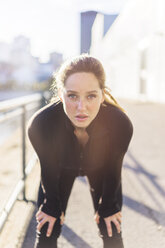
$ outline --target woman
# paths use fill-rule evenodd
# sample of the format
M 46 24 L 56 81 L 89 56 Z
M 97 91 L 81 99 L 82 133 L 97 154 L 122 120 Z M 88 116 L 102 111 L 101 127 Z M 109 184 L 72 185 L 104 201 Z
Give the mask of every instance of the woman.
M 129 118 L 111 95 L 105 84 L 105 73 L 102 65 L 99 60 L 87 54 L 82 54 L 64 63 L 54 77 L 53 89 L 58 92 L 59 99 L 50 103 L 35 113 L 29 122 L 28 133 L 31 142 L 40 160 L 41 172 L 41 183 L 39 191 L 38 204 L 38 210 L 36 217 L 38 223 L 37 228 L 37 235 L 35 247 L 40 248 L 57 247 L 57 240 L 60 234 L 66 210 L 67 204 L 71 191 L 74 180 L 78 176 L 86 176 L 90 186 L 90 191 L 94 205 L 95 217 L 100 233 L 105 248 L 122 248 L 123 244 L 121 234 L 121 212 L 122 202 L 121 171 L 123 159 L 129 145 L 133 132 L 133 127 Z

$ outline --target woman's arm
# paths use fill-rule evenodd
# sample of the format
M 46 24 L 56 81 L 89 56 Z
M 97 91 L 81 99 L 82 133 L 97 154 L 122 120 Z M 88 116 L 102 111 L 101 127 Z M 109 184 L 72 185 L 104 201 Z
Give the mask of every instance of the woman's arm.
M 133 134 L 133 127 L 132 123 L 128 117 L 124 114 L 122 114 L 118 120 L 115 127 L 114 126 L 114 131 L 109 138 L 109 142 L 107 154 L 107 160 L 104 173 L 104 176 L 102 192 L 102 202 L 100 205 L 99 210 L 99 214 L 103 217 L 107 217 L 116 213 L 120 211 L 121 209 L 121 171 L 124 157 L 126 153 Z
M 109 150 L 107 158 L 107 162 L 105 167 L 103 184 L 102 191 L 102 201 L 98 209 L 98 214 L 104 218 L 107 228 L 108 233 L 111 233 L 111 226 L 110 224 L 112 220 L 116 226 L 117 230 L 119 230 L 120 217 L 122 204 L 122 198 L 121 175 L 121 171 L 124 157 L 126 153 L 133 134 L 133 127 L 132 123 L 128 117 L 124 113 L 118 121 L 117 125 L 114 130 L 114 131 L 109 140 L 109 144 L 108 148 Z
M 40 210 L 47 214 L 56 218 L 60 217 L 61 215 L 60 203 L 59 194 L 58 184 L 59 182 L 59 169 L 56 165 L 54 159 L 54 153 L 53 148 L 51 145 L 51 141 L 52 135 L 51 131 L 49 127 L 49 122 L 48 118 L 41 113 L 38 115 L 34 115 L 30 120 L 28 124 L 28 128 L 27 129 L 29 138 L 33 147 L 37 154 L 40 162 L 41 170 L 41 182 L 45 196 L 45 199 L 43 204 L 42 205 Z

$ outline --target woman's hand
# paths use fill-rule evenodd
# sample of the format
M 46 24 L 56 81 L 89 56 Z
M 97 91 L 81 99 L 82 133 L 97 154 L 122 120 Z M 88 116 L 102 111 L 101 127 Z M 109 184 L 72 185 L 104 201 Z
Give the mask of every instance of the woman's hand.
M 120 225 L 121 223 L 121 219 L 122 217 L 121 212 L 117 212 L 117 213 L 111 216 L 104 218 L 105 223 L 107 228 L 107 232 L 109 237 L 112 237 L 112 228 L 111 223 L 112 221 L 115 225 L 118 233 L 122 232 L 121 231 Z
M 112 237 L 112 228 L 111 223 L 112 221 L 115 225 L 118 233 L 120 233 L 121 229 L 120 227 L 122 215 L 121 212 L 117 212 L 117 213 L 111 216 L 104 218 L 104 219 L 107 229 L 108 236 Z M 96 212 L 94 218 L 97 224 L 99 223 L 100 215 L 99 217 L 98 212 Z
M 48 215 L 40 210 L 36 213 L 36 219 L 38 223 L 37 227 L 37 231 L 41 232 L 40 231 L 41 229 L 46 222 L 48 222 L 49 223 L 46 236 L 49 237 L 50 237 L 55 223 L 56 222 L 56 218 L 49 215 Z M 64 222 L 64 214 L 62 211 L 62 214 L 60 218 L 61 218 L 61 220 L 60 224 L 62 225 Z

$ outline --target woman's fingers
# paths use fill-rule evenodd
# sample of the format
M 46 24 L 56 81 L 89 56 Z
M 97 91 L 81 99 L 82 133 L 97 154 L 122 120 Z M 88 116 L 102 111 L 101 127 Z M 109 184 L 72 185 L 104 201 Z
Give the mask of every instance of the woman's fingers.
M 94 216 L 94 219 L 97 224 L 99 224 L 100 218 L 99 214 L 98 213 L 97 211 Z
M 49 237 L 50 237 L 54 226 L 56 220 L 51 219 L 47 219 L 45 218 L 43 219 L 39 222 L 37 226 L 37 230 L 40 232 L 41 229 L 46 222 L 48 222 L 49 223 L 46 236 Z
M 53 229 L 54 223 L 55 225 L 55 220 L 51 220 L 50 222 L 49 220 L 49 223 L 46 236 L 49 237 L 50 237 Z
M 43 211 L 38 211 L 36 215 L 36 219 L 38 223 L 37 227 L 37 231 L 41 232 L 40 231 L 41 229 L 46 222 L 48 222 L 48 227 L 46 235 L 48 237 L 50 237 L 56 220 L 56 218 L 46 214 L 47 213 L 41 212 Z
M 121 231 L 121 219 L 122 217 L 121 212 L 119 212 L 111 216 L 104 218 L 104 220 L 106 224 L 108 236 L 112 237 L 112 229 L 111 222 L 113 222 L 116 228 L 118 233 L 122 232 Z
M 37 227 L 37 231 L 39 231 L 40 233 L 40 231 L 43 226 L 47 221 L 46 219 L 42 219 L 38 224 Z
M 122 220 L 120 216 L 118 216 L 117 219 L 121 225 Z
M 120 228 L 121 230 L 120 226 L 120 223 L 116 220 L 113 221 L 113 222 L 115 225 L 118 233 L 120 233 Z
M 100 217 L 98 215 L 96 218 L 96 223 L 99 224 L 99 221 Z
M 111 237 L 112 237 L 112 230 L 111 221 L 109 221 L 108 219 L 106 220 L 105 221 L 107 229 L 108 236 Z
M 60 218 L 61 219 L 60 224 L 63 225 L 64 221 L 64 216 L 65 218 L 64 213 L 63 211 L 62 214 Z
M 120 212 L 116 213 L 121 217 L 122 217 L 122 213 Z
M 37 222 L 39 222 L 44 218 L 45 214 L 46 213 L 41 212 L 37 212 L 36 217 Z
M 45 217 L 42 215 L 38 215 L 38 217 L 36 217 L 37 222 L 39 222 Z
M 36 214 L 36 218 L 37 218 L 42 215 L 43 215 L 43 212 L 39 210 Z

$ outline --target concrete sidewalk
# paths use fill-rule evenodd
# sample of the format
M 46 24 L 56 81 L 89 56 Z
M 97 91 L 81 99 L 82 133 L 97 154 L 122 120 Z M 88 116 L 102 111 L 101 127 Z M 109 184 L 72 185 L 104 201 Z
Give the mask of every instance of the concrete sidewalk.
M 124 159 L 123 172 L 123 193 L 124 197 L 123 212 L 123 220 L 122 229 L 125 248 L 150 248 L 165 247 L 165 163 L 164 154 L 165 126 L 165 104 L 147 103 L 124 100 L 121 99 L 119 102 L 126 110 L 133 123 L 134 129 L 134 134 L 128 151 Z M 82 248 L 102 248 L 102 242 L 98 236 L 98 230 L 93 218 L 93 208 L 87 182 L 84 177 L 79 177 L 75 181 L 69 201 L 62 233 L 59 239 L 59 248 L 69 248 L 73 247 Z M 33 248 L 35 237 L 35 215 L 36 207 L 31 203 L 27 203 L 31 205 L 31 211 L 26 219 L 26 225 L 23 226 L 21 232 L 12 236 L 19 236 L 16 240 L 14 245 L 8 244 L 4 242 L 2 247 L 0 241 L 0 247 L 7 248 Z M 39 166 L 35 168 L 34 177 L 36 180 L 36 189 L 38 186 L 39 170 Z M 34 190 L 33 196 L 30 196 L 31 189 L 29 193 L 29 199 L 36 200 L 36 190 Z M 13 218 L 12 226 L 17 227 Z M 10 229 L 8 229 L 6 235 L 10 236 Z M 33 179 L 29 184 L 35 180 Z M 4 237 L 4 228 L 3 233 Z

